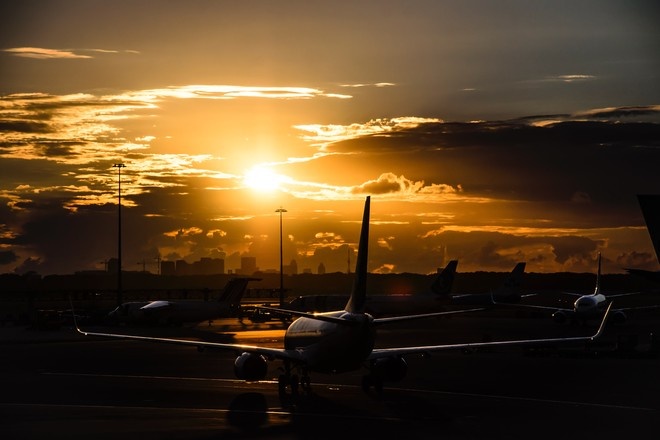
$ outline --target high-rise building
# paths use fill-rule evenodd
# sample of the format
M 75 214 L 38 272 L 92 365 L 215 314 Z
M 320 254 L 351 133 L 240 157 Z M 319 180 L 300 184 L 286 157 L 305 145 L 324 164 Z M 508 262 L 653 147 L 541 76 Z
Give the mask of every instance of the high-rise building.
M 256 262 L 256 257 L 241 257 L 241 262 L 240 275 L 251 275 L 258 271 L 258 268 Z

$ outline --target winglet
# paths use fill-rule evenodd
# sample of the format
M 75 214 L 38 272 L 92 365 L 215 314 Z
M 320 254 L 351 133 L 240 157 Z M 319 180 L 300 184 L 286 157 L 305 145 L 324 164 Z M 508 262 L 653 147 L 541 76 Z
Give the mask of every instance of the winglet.
M 86 333 L 80 330 L 80 329 L 78 325 L 76 316 L 73 304 L 71 297 L 71 295 L 70 294 L 68 298 L 69 300 L 74 326 L 76 331 L 81 334 L 86 335 Z
M 604 315 L 598 330 L 591 338 L 591 341 L 600 337 L 604 331 L 609 315 L 611 309 L 613 304 L 611 301 L 607 308 Z
M 369 231 L 370 211 L 370 196 L 366 196 L 360 237 L 358 251 L 355 273 L 355 278 L 353 288 L 349 300 L 346 305 L 345 310 L 352 313 L 356 313 L 363 312 L 366 300 L 366 282 L 367 274 L 368 252 Z

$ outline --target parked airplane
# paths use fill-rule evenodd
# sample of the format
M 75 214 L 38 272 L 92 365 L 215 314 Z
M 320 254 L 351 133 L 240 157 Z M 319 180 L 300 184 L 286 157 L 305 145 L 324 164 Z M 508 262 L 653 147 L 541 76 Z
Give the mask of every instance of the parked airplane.
M 365 312 L 377 317 L 406 314 L 425 313 L 440 311 L 444 311 L 447 303 L 446 299 L 450 293 L 455 276 L 458 260 L 450 260 L 443 270 L 439 271 L 431 286 L 432 293 L 379 295 L 367 296 L 365 300 Z M 350 298 L 346 295 L 306 295 L 295 298 L 282 307 L 289 310 L 305 312 L 324 312 L 341 310 Z M 257 308 L 257 317 L 260 311 L 264 308 Z
M 431 293 L 421 293 L 409 295 L 373 295 L 366 298 L 365 311 L 375 317 L 380 317 L 401 314 L 411 314 L 445 310 L 447 305 L 475 305 L 484 306 L 491 305 L 491 293 L 465 294 L 451 294 L 452 287 L 455 277 L 458 261 L 452 259 L 435 277 L 430 287 Z M 338 310 L 348 301 L 348 296 L 340 295 L 308 295 L 295 298 L 286 305 L 285 309 L 308 312 L 324 312 Z M 520 286 L 525 267 L 525 262 L 517 264 L 511 273 L 499 288 L 494 291 L 495 298 L 503 302 L 515 302 L 520 300 Z M 254 317 L 258 320 L 260 315 L 259 310 Z
M 268 370 L 268 361 L 276 359 L 284 362 L 284 373 L 279 376 L 279 389 L 283 394 L 288 386 L 293 394 L 297 393 L 300 382 L 305 390 L 310 390 L 310 373 L 340 373 L 358 370 L 366 366 L 369 371 L 363 378 L 362 385 L 366 392 L 372 387 L 380 391 L 384 382 L 401 380 L 407 372 L 407 365 L 404 356 L 416 354 L 421 355 L 439 351 L 476 349 L 484 347 L 513 346 L 545 344 L 587 343 L 602 335 L 609 312 L 606 312 L 598 330 L 594 335 L 563 338 L 532 339 L 458 344 L 402 347 L 379 349 L 375 348 L 376 328 L 382 324 L 442 315 L 453 312 L 445 312 L 382 318 L 374 318 L 365 312 L 370 204 L 370 197 L 366 197 L 353 288 L 344 310 L 319 314 L 291 311 L 285 311 L 299 317 L 287 328 L 284 338 L 284 348 L 275 348 L 237 344 L 218 343 L 111 333 L 82 331 L 76 323 L 76 330 L 84 335 L 186 345 L 195 347 L 228 350 L 240 353 L 234 363 L 235 374 L 240 379 L 248 381 L 258 381 L 266 378 Z
M 611 300 L 613 298 L 640 294 L 642 292 L 632 292 L 617 294 L 603 294 L 601 287 L 601 255 L 599 252 L 598 257 L 598 268 L 595 288 L 593 294 L 581 294 L 569 292 L 562 292 L 563 294 L 577 296 L 572 308 L 560 308 L 547 306 L 526 304 L 514 304 L 514 306 L 535 309 L 548 310 L 552 311 L 552 317 L 556 323 L 564 323 L 568 321 L 580 321 L 584 322 L 589 319 L 600 318 Z M 654 305 L 650 306 L 646 306 L 622 308 L 613 309 L 611 313 L 613 322 L 618 323 L 624 322 L 627 318 L 626 311 L 631 310 L 656 308 L 660 307 L 660 305 Z M 503 304 L 494 297 L 492 299 L 493 304 Z
M 109 318 L 123 322 L 138 324 L 153 324 L 168 325 L 188 323 L 196 323 L 226 317 L 238 316 L 241 299 L 245 292 L 248 282 L 258 278 L 252 278 L 241 277 L 230 279 L 216 301 L 184 300 L 160 300 L 148 302 L 125 302 L 109 313 Z
M 647 228 L 650 237 L 656 254 L 656 258 L 660 263 L 660 195 L 655 194 L 651 195 L 646 194 L 642 195 L 637 195 L 638 202 L 644 218 Z M 656 284 L 660 285 L 660 272 L 640 269 L 625 269 L 631 274 L 636 275 L 651 281 Z
M 521 295 L 520 288 L 526 265 L 527 264 L 519 261 L 500 287 L 488 293 L 464 294 L 453 294 L 448 296 L 450 304 L 461 305 L 484 305 L 491 304 L 491 298 L 493 297 L 499 301 L 505 303 L 514 303 L 519 302 L 522 297 L 532 296 L 534 294 Z

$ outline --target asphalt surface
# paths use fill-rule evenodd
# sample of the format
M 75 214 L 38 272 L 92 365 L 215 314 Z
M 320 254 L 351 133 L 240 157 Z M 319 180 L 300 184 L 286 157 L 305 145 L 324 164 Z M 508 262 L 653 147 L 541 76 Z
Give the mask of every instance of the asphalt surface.
M 660 332 L 660 320 L 652 314 L 620 326 L 609 327 L 601 343 L 586 349 L 526 351 L 513 348 L 472 353 L 446 352 L 428 358 L 410 357 L 408 375 L 403 381 L 387 386 L 382 395 L 364 394 L 359 385 L 363 372 L 332 376 L 312 375 L 312 393 L 295 399 L 278 396 L 276 380 L 248 384 L 233 378 L 233 352 L 199 352 L 189 347 L 118 340 L 105 340 L 79 336 L 71 330 L 41 331 L 0 327 L 0 343 L 3 359 L 0 378 L 0 419 L 3 439 L 198 439 L 253 438 L 301 439 L 383 438 L 430 439 L 521 438 L 653 438 L 657 433 L 657 420 L 660 415 L 660 359 L 652 349 L 651 334 Z M 395 326 L 379 333 L 379 347 L 527 337 L 583 335 L 595 331 L 595 324 L 584 326 L 557 325 L 545 318 L 481 314 Z M 275 325 L 241 326 L 231 320 L 189 329 L 110 329 L 114 331 L 282 346 L 282 330 Z M 272 362 L 269 377 L 278 376 L 278 362 Z

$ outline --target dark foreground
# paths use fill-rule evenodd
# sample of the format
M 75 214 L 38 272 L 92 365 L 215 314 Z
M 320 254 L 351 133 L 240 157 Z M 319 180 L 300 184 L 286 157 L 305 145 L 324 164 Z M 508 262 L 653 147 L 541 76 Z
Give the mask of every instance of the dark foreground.
M 578 350 L 541 352 L 531 356 L 515 349 L 467 354 L 451 352 L 435 355 L 429 359 L 409 358 L 409 373 L 405 381 L 388 386 L 382 396 L 364 394 L 359 386 L 362 372 L 336 376 L 312 375 L 313 394 L 294 399 L 278 397 L 276 382 L 244 383 L 233 379 L 233 354 L 224 352 L 198 352 L 188 347 L 84 338 L 65 331 L 45 333 L 3 329 L 0 408 L 1 436 L 6 439 L 215 439 L 224 438 L 339 439 L 366 436 L 370 438 L 443 439 L 508 438 L 594 438 L 607 439 L 655 437 L 660 413 L 660 359 L 645 351 L 649 333 L 660 331 L 657 317 L 647 317 L 620 327 L 609 328 L 599 352 Z M 594 327 L 561 326 L 540 318 L 494 318 L 476 315 L 470 318 L 436 320 L 411 327 L 400 326 L 379 334 L 379 345 L 409 345 L 467 340 L 518 338 L 590 333 Z M 183 330 L 152 330 L 172 336 L 176 332 L 258 344 L 281 345 L 281 333 L 262 325 L 263 333 L 240 333 L 240 326 L 221 326 L 194 332 Z M 627 353 L 613 352 L 614 343 L 624 337 L 638 339 L 639 349 Z M 276 377 L 278 363 L 272 363 L 272 377 Z M 219 329 L 231 330 L 230 334 L 216 334 Z

